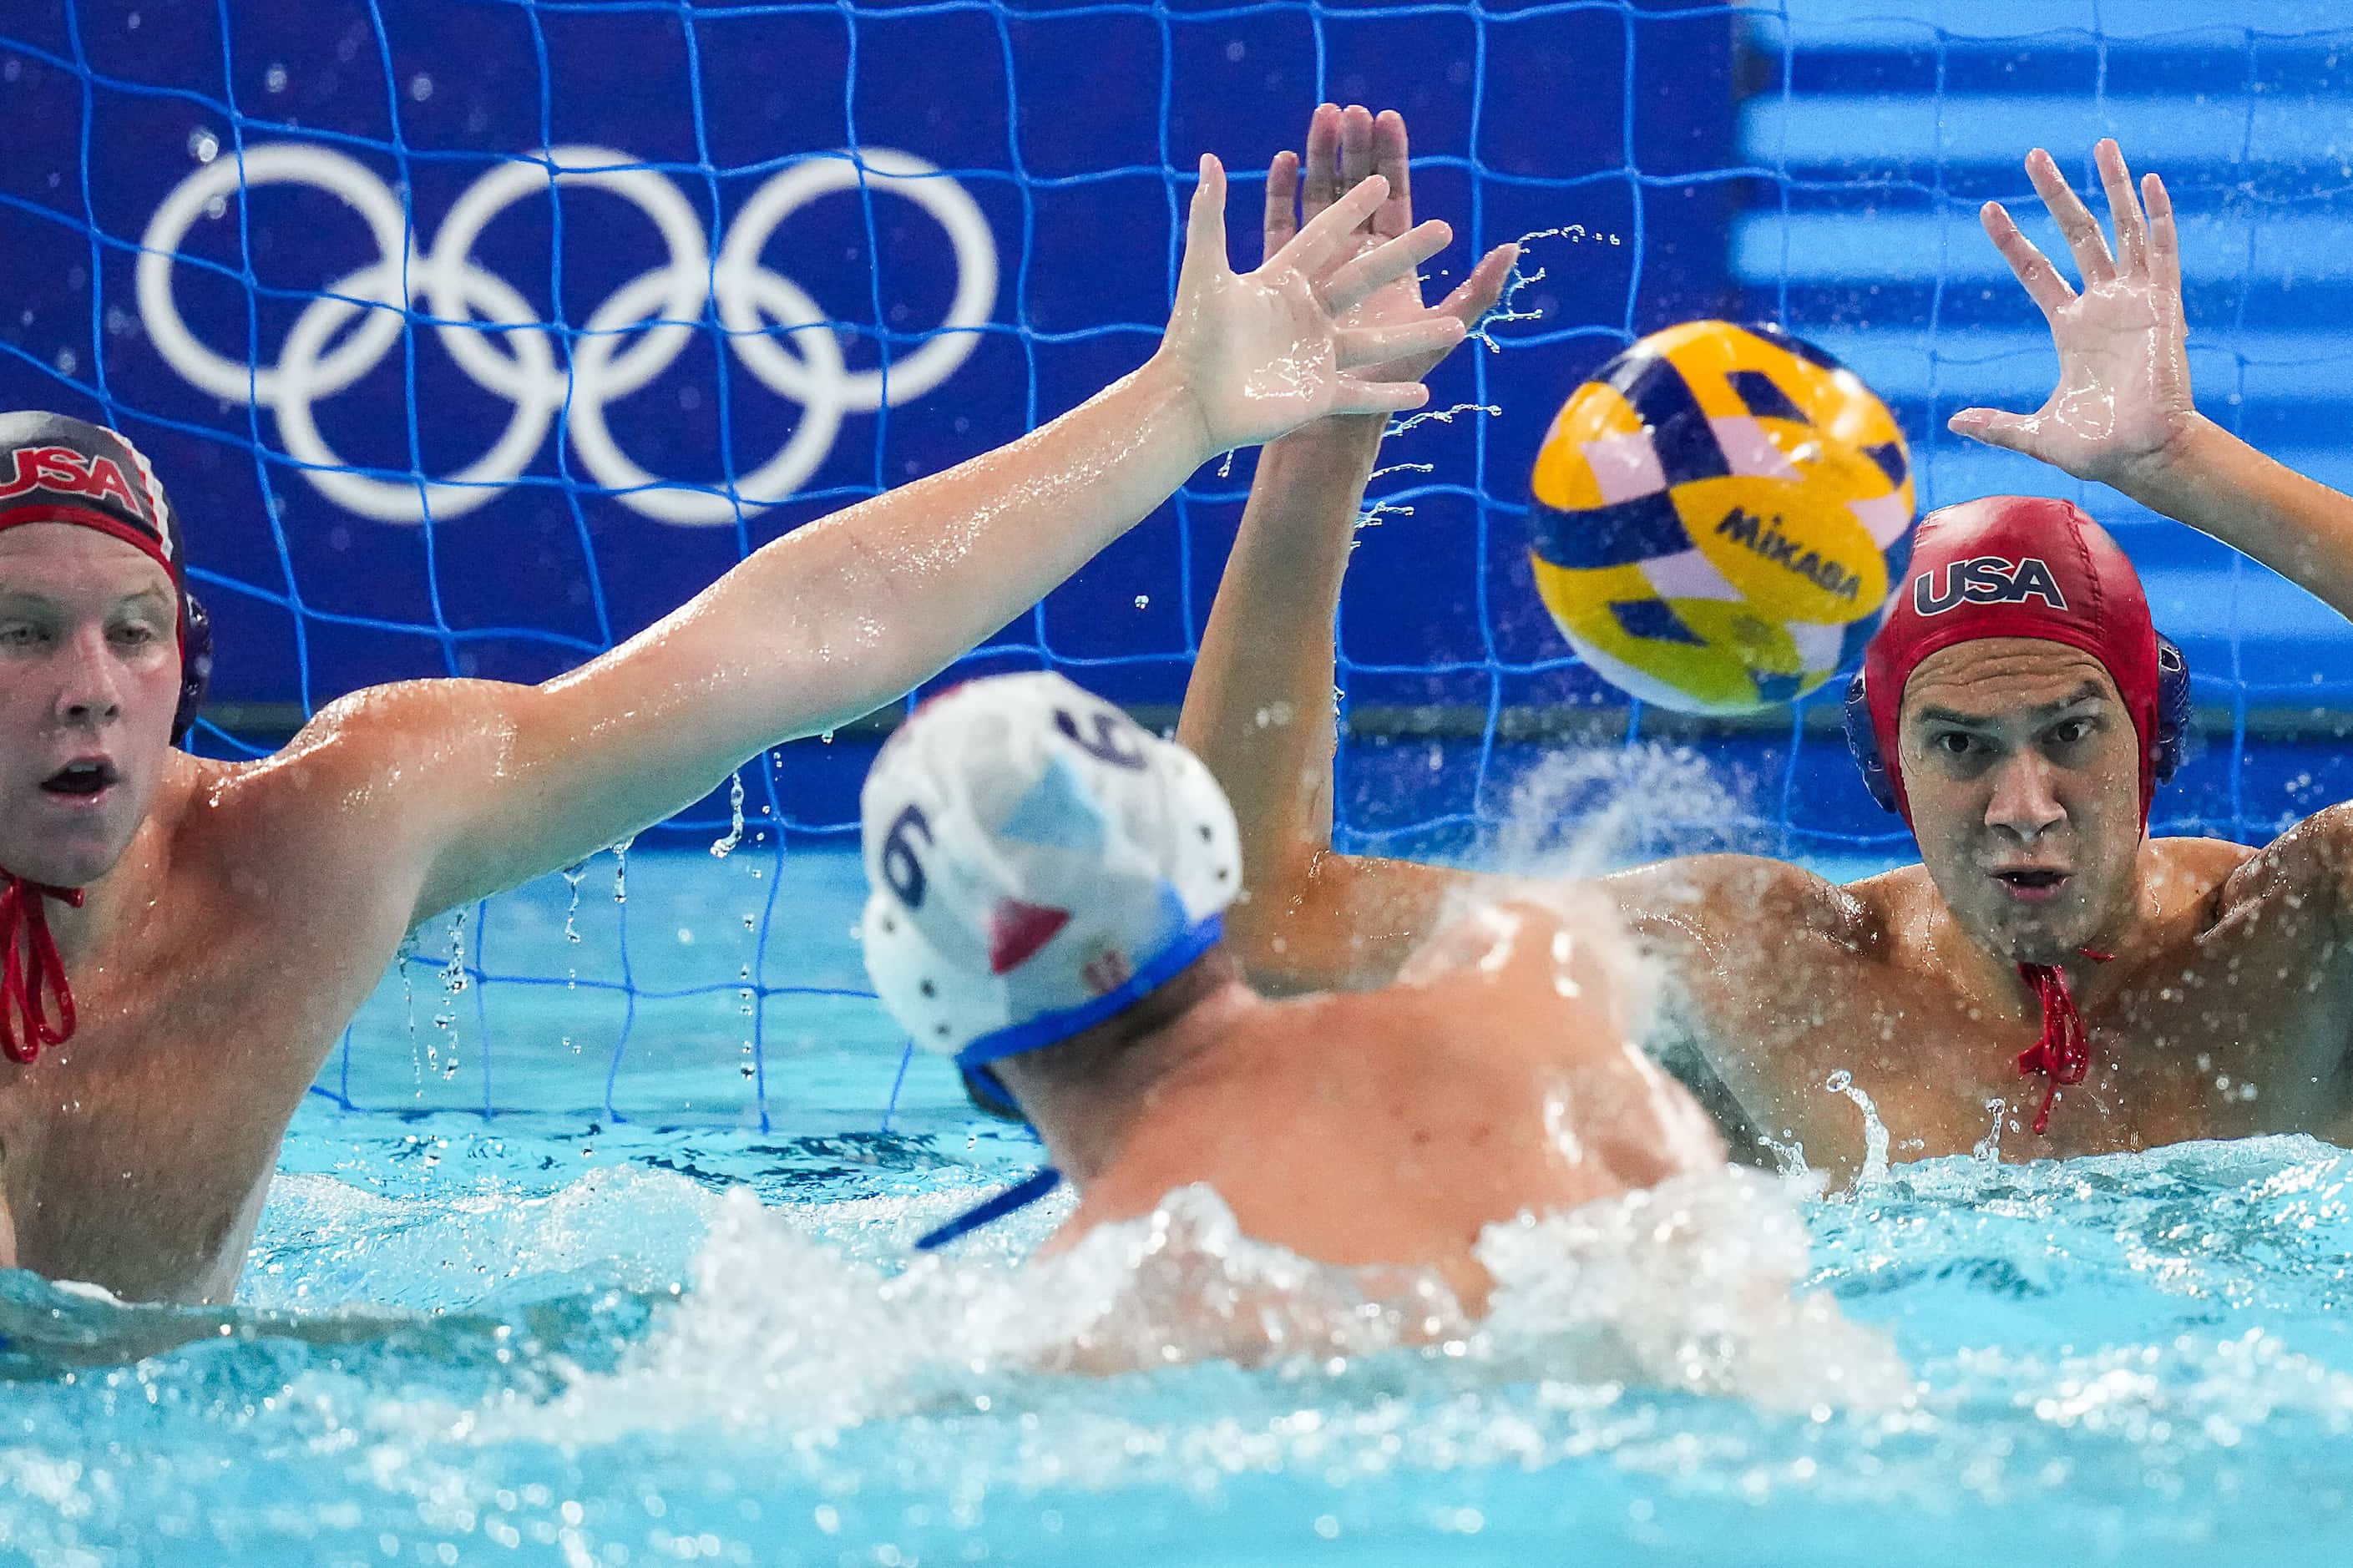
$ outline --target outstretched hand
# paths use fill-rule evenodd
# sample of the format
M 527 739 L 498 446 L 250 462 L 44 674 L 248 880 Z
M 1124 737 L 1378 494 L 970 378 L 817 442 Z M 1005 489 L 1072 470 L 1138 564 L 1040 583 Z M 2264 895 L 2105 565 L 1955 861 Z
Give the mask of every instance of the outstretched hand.
M 1320 105 L 1310 121 L 1304 162 L 1293 152 L 1278 153 L 1268 172 L 1263 254 L 1277 256 L 1304 223 L 1312 224 L 1342 196 L 1377 174 L 1387 184 L 1387 196 L 1350 234 L 1350 242 L 1359 256 L 1413 228 L 1406 121 L 1394 110 L 1375 115 L 1361 106 Z M 1494 307 L 1519 252 L 1514 245 L 1491 249 L 1469 276 L 1437 306 L 1435 313 L 1470 327 Z M 1404 273 L 1375 291 L 1344 319 L 1344 326 L 1381 326 L 1426 318 L 1420 278 L 1417 271 Z M 1417 382 L 1451 351 L 1451 343 L 1434 350 L 1411 353 L 1358 372 L 1365 380 Z
M 2025 163 L 2035 188 L 2063 232 L 2084 282 L 2081 293 L 2070 286 L 1999 203 L 1987 203 L 1980 215 L 1987 232 L 2049 324 L 2060 363 L 2059 384 L 2041 409 L 2028 416 L 1974 406 L 1957 413 L 1948 423 L 1956 433 L 2031 456 L 2082 479 L 2128 490 L 2162 469 L 2195 421 L 2187 357 L 2176 226 L 2168 193 L 2154 173 L 2144 176 L 2137 194 L 2116 142 L 2103 139 L 2094 153 L 2117 238 L 2112 254 L 2098 221 L 2066 183 L 2050 154 L 2038 147 Z
M 1255 271 L 1237 275 L 1229 265 L 1223 209 L 1227 186 L 1220 163 L 1205 154 L 1192 205 L 1176 303 L 1160 351 L 1188 393 L 1208 452 L 1268 441 L 1314 419 L 1335 414 L 1391 413 L 1419 407 L 1429 395 L 1416 379 L 1380 379 L 1366 373 L 1413 355 L 1427 355 L 1432 363 L 1463 336 L 1463 322 L 1442 310 L 1416 310 L 1377 321 L 1354 322 L 1351 313 L 1442 247 L 1451 236 L 1444 223 L 1427 222 L 1362 250 L 1354 238 L 1389 195 L 1386 179 L 1370 177 L 1303 226 Z

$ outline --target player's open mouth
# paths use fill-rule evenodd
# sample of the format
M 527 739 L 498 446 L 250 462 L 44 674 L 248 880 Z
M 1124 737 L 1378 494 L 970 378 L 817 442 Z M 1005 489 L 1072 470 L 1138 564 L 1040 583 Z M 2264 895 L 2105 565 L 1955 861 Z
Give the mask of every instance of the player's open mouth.
M 119 774 L 111 763 L 101 758 L 79 760 L 69 763 L 42 781 L 40 787 L 47 795 L 69 800 L 94 802 L 119 781 Z
M 1996 880 L 2003 884 L 2012 898 L 2021 902 L 2033 903 L 2050 902 L 2059 897 L 2071 879 L 2068 873 L 2055 868 L 2021 868 L 1996 870 L 1990 873 Z

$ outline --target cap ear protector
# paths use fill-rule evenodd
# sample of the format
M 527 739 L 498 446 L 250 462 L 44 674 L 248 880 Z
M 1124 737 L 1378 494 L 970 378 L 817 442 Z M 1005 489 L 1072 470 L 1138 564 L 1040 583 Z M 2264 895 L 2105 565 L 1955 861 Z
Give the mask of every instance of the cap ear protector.
M 1897 814 L 1901 809 L 1879 747 L 1868 700 L 1865 672 L 1858 668 L 1848 683 L 1841 707 L 1841 721 L 1846 744 L 1872 799 L 1886 813 Z
M 183 668 L 180 694 L 172 726 L 171 740 L 174 745 L 181 744 L 192 727 L 207 691 L 214 667 L 214 639 L 209 616 L 204 605 L 190 593 L 183 592 Z
M 2162 632 L 2157 634 L 2158 680 L 2157 732 L 2152 742 L 2152 777 L 2158 785 L 2169 781 L 2182 762 L 2191 717 L 2191 688 L 2184 654 Z M 1900 810 L 1886 761 L 1880 752 L 1867 697 L 1864 671 L 1858 669 L 1850 680 L 1842 704 L 1841 721 L 1848 749 L 1873 801 L 1893 815 Z
M 960 1068 L 960 1075 L 967 1100 L 974 1108 L 993 1118 L 1024 1126 L 1029 1125 L 1028 1117 L 1004 1086 L 994 1068 L 985 1065 L 977 1068 Z
M 2186 757 L 2192 719 L 2191 684 L 2184 653 L 2161 632 L 2157 634 L 2159 677 L 2158 701 L 2158 727 L 2153 747 L 2153 778 L 2158 785 L 2170 781 Z

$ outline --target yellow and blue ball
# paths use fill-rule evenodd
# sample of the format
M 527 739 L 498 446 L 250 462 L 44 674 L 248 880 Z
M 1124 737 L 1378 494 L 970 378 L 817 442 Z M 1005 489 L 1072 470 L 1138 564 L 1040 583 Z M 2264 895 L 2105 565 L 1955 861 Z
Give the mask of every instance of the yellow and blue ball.
M 1896 421 L 1866 384 L 1828 354 L 1776 329 L 1709 321 L 1681 324 L 1640 341 L 1573 393 L 1548 430 L 1534 469 L 1531 558 L 1540 597 L 1584 662 L 1631 696 L 1684 712 L 1733 715 L 1798 699 L 1856 661 L 1908 559 L 1915 504 L 1907 447 Z

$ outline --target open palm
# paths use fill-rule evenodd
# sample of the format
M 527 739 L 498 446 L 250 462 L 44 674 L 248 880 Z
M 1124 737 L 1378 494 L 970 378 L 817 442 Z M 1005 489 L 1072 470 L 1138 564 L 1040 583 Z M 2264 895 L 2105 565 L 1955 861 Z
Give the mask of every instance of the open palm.
M 1350 321 L 1351 312 L 1446 245 L 1451 234 L 1444 223 L 1427 222 L 1366 250 L 1353 237 L 1388 195 L 1386 181 L 1371 179 L 1307 224 L 1255 271 L 1237 275 L 1228 264 L 1223 213 L 1226 183 L 1218 160 L 1205 156 L 1191 211 L 1176 303 L 1160 352 L 1179 371 L 1210 451 L 1263 442 L 1326 415 L 1394 412 L 1419 406 L 1428 396 L 1417 380 L 1368 380 L 1359 372 L 1417 353 L 1438 358 L 1462 337 L 1462 323 L 1440 310 L 1417 309 L 1361 324 Z
M 2137 478 L 2161 463 L 2193 419 L 2175 220 L 2168 195 L 2157 174 L 2145 175 L 2138 195 L 2116 142 L 2102 141 L 2095 154 L 2117 236 L 2113 254 L 2096 218 L 2066 184 L 2049 153 L 2037 148 L 2026 161 L 2029 175 L 2065 237 L 2084 285 L 2079 293 L 2024 236 L 2001 205 L 1989 202 L 1980 215 L 1988 233 L 2049 325 L 2061 364 L 2058 384 L 2042 406 L 2031 416 L 1972 407 L 1954 415 L 1949 426 L 1958 434 L 2027 454 L 2080 478 L 2129 489 Z
M 1266 256 L 1278 255 L 1304 224 L 1312 225 L 1341 197 L 1377 175 L 1386 184 L 1386 195 L 1350 233 L 1355 254 L 1363 255 L 1413 228 L 1409 144 L 1405 120 L 1394 110 L 1375 116 L 1363 107 L 1324 104 L 1316 109 L 1309 125 L 1304 163 L 1296 153 L 1279 153 L 1269 169 L 1264 228 Z M 1462 283 L 1435 308 L 1468 328 L 1493 307 L 1518 251 L 1509 244 L 1492 250 Z M 1424 305 L 1419 271 L 1402 273 L 1375 290 L 1343 318 L 1345 327 L 1387 327 L 1425 319 L 1432 312 Z M 1414 352 L 1360 372 L 1366 381 L 1419 381 L 1454 345 L 1440 348 Z

